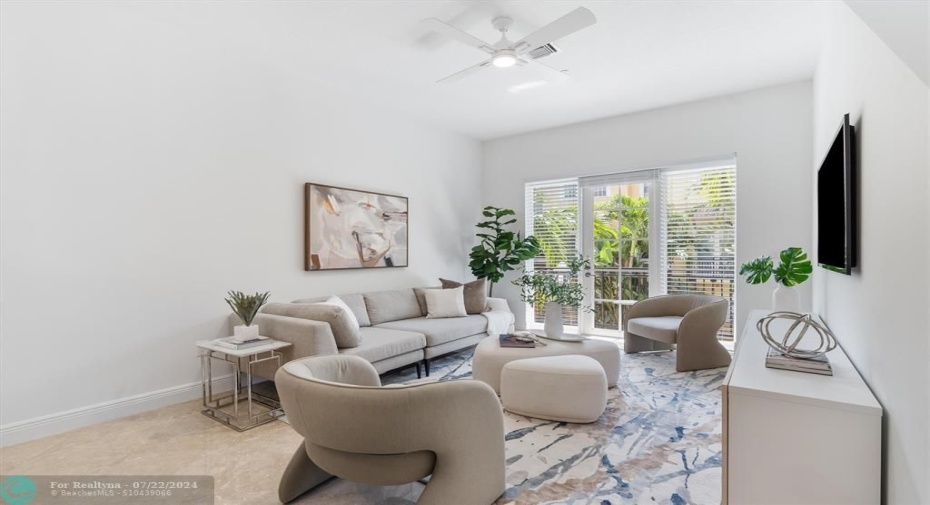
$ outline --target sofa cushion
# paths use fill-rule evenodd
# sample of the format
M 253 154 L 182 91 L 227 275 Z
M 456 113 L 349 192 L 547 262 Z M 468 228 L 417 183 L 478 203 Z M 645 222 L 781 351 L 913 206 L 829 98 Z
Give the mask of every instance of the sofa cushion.
M 425 296 L 428 308 L 428 313 L 426 317 L 431 319 L 446 318 L 455 318 L 467 316 L 463 293 L 463 286 L 451 289 L 431 290 L 426 292 Z
M 363 295 L 371 324 L 375 325 L 386 322 L 412 318 L 421 316 L 420 307 L 413 289 L 400 289 L 365 293 Z
M 358 346 L 361 338 L 358 324 L 350 316 L 343 306 L 323 303 L 270 303 L 261 308 L 262 313 L 292 317 L 325 322 L 330 325 L 336 344 L 337 348 L 349 348 Z
M 429 319 L 421 317 L 384 323 L 375 326 L 375 328 L 381 328 L 416 332 L 425 335 L 427 348 L 488 331 L 487 330 L 487 319 L 480 315 L 469 315 L 465 317 L 444 319 Z
M 371 326 L 364 299 L 362 294 L 358 293 L 351 294 L 337 295 L 352 311 L 359 323 L 361 327 Z M 324 302 L 330 297 L 324 296 L 322 297 L 315 297 L 295 300 L 291 303 L 317 303 Z
M 627 325 L 627 331 L 637 335 L 672 344 L 676 343 L 678 330 L 682 317 L 674 316 L 665 316 L 663 317 L 639 317 L 628 320 Z
M 452 289 L 460 286 L 464 287 L 464 302 L 467 314 L 479 314 L 487 311 L 487 292 L 486 279 L 480 279 L 466 283 L 462 283 L 440 278 L 440 281 L 443 289 Z
M 359 356 L 373 363 L 382 360 L 424 348 L 426 344 L 426 337 L 420 333 L 376 327 L 367 327 L 360 330 L 362 337 L 359 347 L 340 349 L 339 352 L 343 354 Z

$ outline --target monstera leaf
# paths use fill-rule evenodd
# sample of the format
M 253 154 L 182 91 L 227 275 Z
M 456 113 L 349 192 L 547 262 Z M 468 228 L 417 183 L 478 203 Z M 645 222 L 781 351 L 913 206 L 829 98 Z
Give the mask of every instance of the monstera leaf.
M 813 267 L 805 252 L 800 247 L 789 247 L 779 254 L 779 265 L 775 267 L 772 258 L 768 256 L 763 256 L 741 265 L 739 274 L 746 277 L 746 281 L 750 284 L 761 284 L 767 282 L 773 275 L 776 282 L 788 287 L 799 285 L 808 279 L 812 273 Z
M 801 248 L 795 247 L 789 247 L 781 252 L 779 256 L 780 264 L 773 272 L 776 282 L 788 287 L 795 286 L 802 283 L 808 279 L 812 273 L 813 269 L 812 265 L 806 254 Z
M 772 275 L 773 271 L 773 262 L 771 257 L 767 256 L 763 256 L 749 262 L 742 264 L 738 274 L 746 276 L 746 281 L 750 284 L 762 284 L 768 281 Z

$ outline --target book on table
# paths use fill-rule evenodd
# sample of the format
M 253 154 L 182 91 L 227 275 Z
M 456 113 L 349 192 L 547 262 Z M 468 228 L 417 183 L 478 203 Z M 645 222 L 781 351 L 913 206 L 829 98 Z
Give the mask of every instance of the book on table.
M 214 342 L 220 346 L 236 350 L 249 348 L 264 345 L 272 342 L 272 340 L 268 337 L 263 336 L 244 338 L 232 336 L 234 337 L 228 337 L 216 339 Z
M 510 334 L 500 334 L 500 347 L 521 348 L 536 348 L 536 340 L 531 337 L 527 337 Z

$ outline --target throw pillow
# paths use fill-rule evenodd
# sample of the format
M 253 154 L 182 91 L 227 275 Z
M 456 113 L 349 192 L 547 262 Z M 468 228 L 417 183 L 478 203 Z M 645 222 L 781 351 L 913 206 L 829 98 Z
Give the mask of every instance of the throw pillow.
M 440 318 L 463 317 L 467 316 L 464 302 L 463 287 L 461 287 L 451 289 L 427 290 L 424 294 L 426 299 L 428 310 L 427 318 Z
M 463 283 L 440 278 L 440 281 L 443 289 L 455 288 L 460 286 L 464 287 L 464 302 L 467 314 L 479 314 L 487 311 L 487 296 L 486 279 L 481 279 L 463 284 Z
M 339 305 L 327 302 L 320 303 L 301 304 L 271 303 L 267 304 L 261 309 L 262 313 L 300 318 L 328 323 L 332 331 L 337 348 L 350 348 L 359 346 L 361 338 L 358 322 L 351 311 Z
M 435 287 L 413 288 L 421 311 L 421 315 L 425 317 L 428 313 L 428 309 L 425 296 L 425 292 L 428 290 L 437 290 L 442 288 L 438 286 Z
M 358 319 L 350 307 L 340 298 L 336 296 L 331 296 L 324 302 L 318 302 L 321 304 L 334 305 L 343 308 L 346 314 L 346 317 L 351 325 L 353 326 L 356 332 L 360 330 L 360 324 Z
M 362 293 L 355 293 L 353 294 L 343 294 L 336 296 L 348 306 L 359 323 L 360 327 L 368 327 L 372 325 L 369 319 L 366 305 Z M 290 303 L 302 303 L 302 304 L 326 302 L 330 298 L 328 295 L 319 297 L 305 298 L 294 300 Z

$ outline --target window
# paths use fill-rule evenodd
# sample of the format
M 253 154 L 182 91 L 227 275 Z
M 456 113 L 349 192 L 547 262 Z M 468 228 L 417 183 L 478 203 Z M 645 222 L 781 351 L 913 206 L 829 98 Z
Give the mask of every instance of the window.
M 592 311 L 566 313 L 566 323 L 586 333 L 619 336 L 623 310 L 638 300 L 661 294 L 701 293 L 722 296 L 730 302 L 729 319 L 719 333 L 719 338 L 732 339 L 735 296 L 736 159 L 731 160 L 572 179 L 526 184 L 527 234 L 534 234 L 541 244 L 541 253 L 528 267 L 537 270 L 556 270 L 566 259 L 579 252 L 592 261 L 592 271 L 583 279 Z M 531 307 L 528 322 L 542 322 L 542 307 Z
M 531 268 L 535 271 L 553 271 L 559 268 L 565 261 L 578 253 L 579 216 L 578 211 L 578 182 L 573 179 L 538 183 L 530 183 L 526 185 L 525 201 L 526 209 L 526 235 L 533 235 L 539 240 L 541 247 L 540 254 L 532 261 Z M 528 321 L 543 322 L 544 312 L 543 307 L 531 307 L 532 314 L 528 314 Z M 577 327 L 578 319 L 575 309 L 567 309 L 565 313 L 565 325 Z
M 735 165 L 687 170 L 664 170 L 660 176 L 660 226 L 663 243 L 660 248 L 661 273 L 660 278 L 662 292 L 667 294 L 700 293 L 722 296 L 728 300 L 730 313 L 727 322 L 718 334 L 722 338 L 733 338 L 734 290 L 735 276 L 736 176 Z

